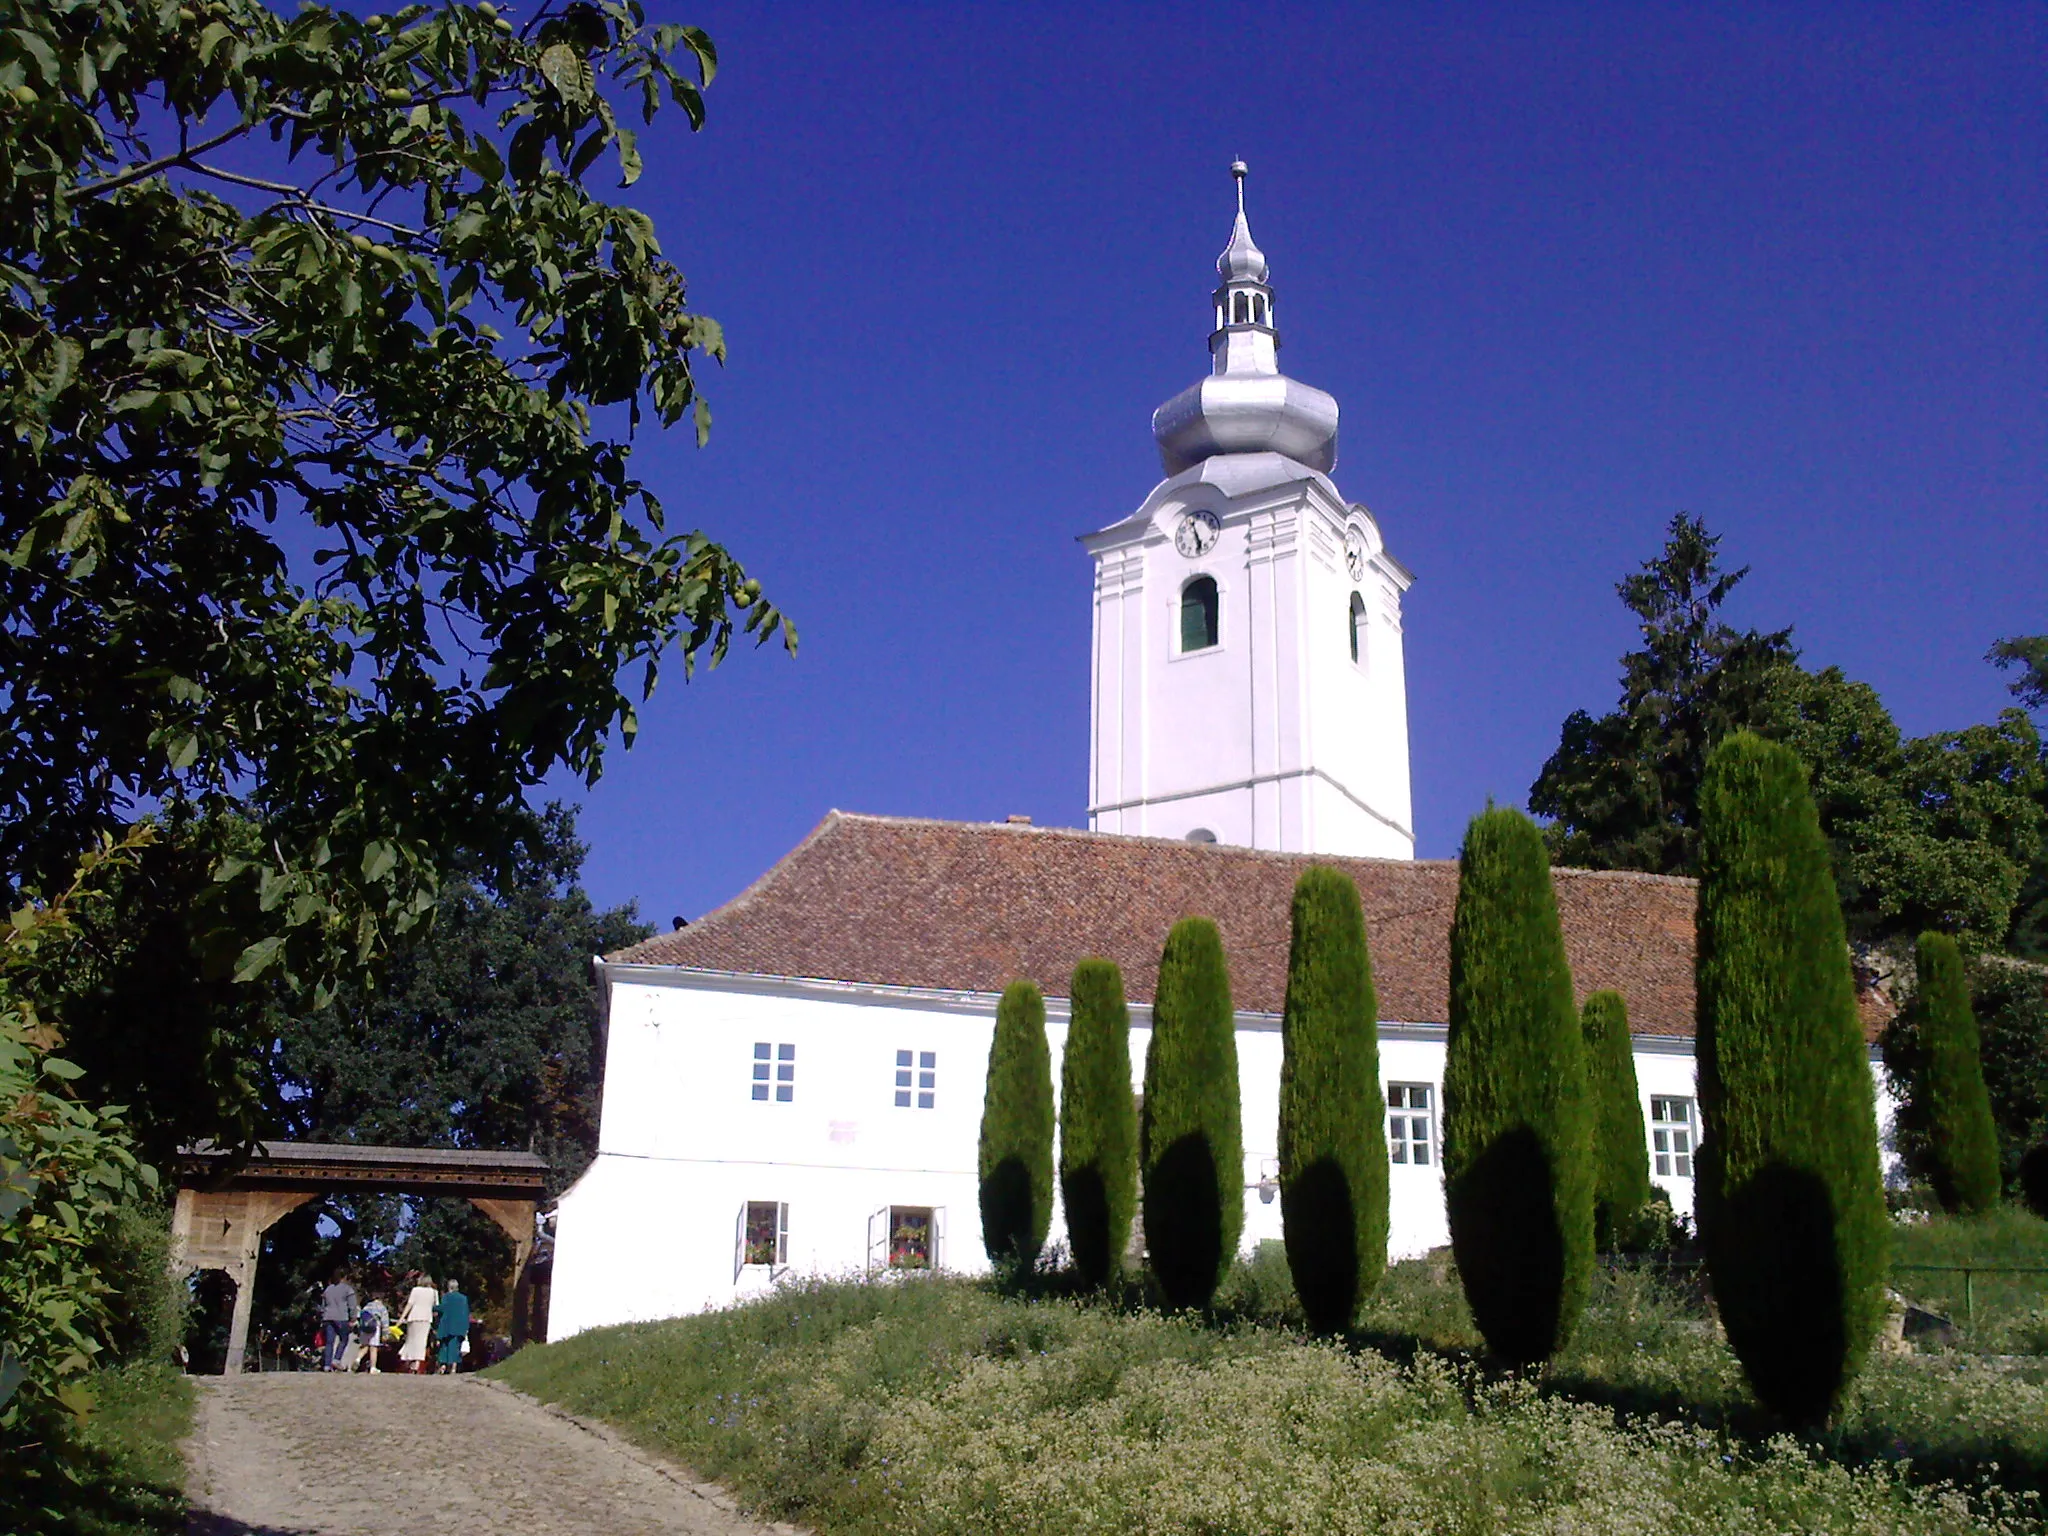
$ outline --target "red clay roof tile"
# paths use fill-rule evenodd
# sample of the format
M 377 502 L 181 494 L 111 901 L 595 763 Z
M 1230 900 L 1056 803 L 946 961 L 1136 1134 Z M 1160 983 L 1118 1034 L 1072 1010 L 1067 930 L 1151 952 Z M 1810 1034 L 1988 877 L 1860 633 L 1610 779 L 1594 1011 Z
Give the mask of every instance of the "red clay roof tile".
M 1166 932 L 1180 916 L 1209 915 L 1222 930 L 1238 1009 L 1276 1013 L 1283 1007 L 1292 886 L 1302 869 L 1321 862 L 1351 873 L 1362 895 L 1382 1020 L 1441 1025 L 1448 1017 L 1448 940 L 1457 885 L 1456 862 L 1332 858 L 1002 823 L 964 823 L 834 813 L 739 897 L 685 929 L 652 938 L 608 958 L 619 962 L 989 993 L 1023 977 L 1062 997 L 1075 962 L 1094 954 L 1119 962 L 1132 1001 L 1150 1002 Z M 1694 881 L 1677 877 L 1561 869 L 1553 877 L 1577 996 L 1611 988 L 1625 996 L 1634 1033 L 1683 1038 L 1693 1034 Z M 1863 997 L 1866 1030 L 1874 1031 L 1891 1012 L 1881 993 Z

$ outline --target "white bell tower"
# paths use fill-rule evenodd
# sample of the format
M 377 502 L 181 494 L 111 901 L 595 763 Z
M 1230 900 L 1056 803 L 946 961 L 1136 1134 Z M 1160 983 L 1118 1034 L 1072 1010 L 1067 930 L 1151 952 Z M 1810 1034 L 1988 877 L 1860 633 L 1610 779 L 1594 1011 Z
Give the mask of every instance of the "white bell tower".
M 1090 821 L 1095 831 L 1212 841 L 1272 850 L 1410 859 L 1414 856 L 1400 600 L 1413 578 L 1384 548 L 1377 522 L 1362 504 L 1347 502 L 1333 482 L 1339 409 L 1330 395 L 1280 374 L 1269 264 L 1251 239 L 1244 209 L 1245 164 L 1237 162 L 1237 221 L 1218 266 L 1211 374 L 1155 411 L 1154 430 L 1166 475 L 1132 516 L 1083 539 L 1095 562 Z

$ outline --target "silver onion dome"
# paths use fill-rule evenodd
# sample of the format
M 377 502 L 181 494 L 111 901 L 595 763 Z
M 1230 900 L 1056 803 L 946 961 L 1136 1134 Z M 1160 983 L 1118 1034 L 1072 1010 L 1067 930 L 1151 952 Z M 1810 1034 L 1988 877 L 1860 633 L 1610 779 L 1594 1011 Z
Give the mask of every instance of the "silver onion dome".
M 1153 429 L 1166 473 L 1172 476 L 1218 454 L 1277 452 L 1312 469 L 1329 473 L 1336 463 L 1339 410 L 1330 394 L 1282 375 L 1277 366 L 1278 333 L 1273 324 L 1268 262 L 1251 238 L 1244 206 L 1244 162 L 1231 166 L 1237 185 L 1238 211 L 1230 242 L 1216 263 L 1222 283 L 1215 295 L 1216 328 L 1210 338 L 1213 374 L 1176 395 L 1154 412 Z

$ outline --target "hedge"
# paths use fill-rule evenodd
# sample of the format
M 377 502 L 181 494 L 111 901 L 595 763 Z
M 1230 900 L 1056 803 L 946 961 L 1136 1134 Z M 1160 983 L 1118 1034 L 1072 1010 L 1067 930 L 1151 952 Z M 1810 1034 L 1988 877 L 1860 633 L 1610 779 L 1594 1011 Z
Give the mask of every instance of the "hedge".
M 1146 1063 L 1141 1135 L 1144 1229 L 1153 1272 L 1168 1303 L 1176 1307 L 1205 1307 L 1236 1251 L 1243 1223 L 1244 1182 L 1237 1055 L 1229 980 L 1220 935 L 1212 920 L 1187 917 L 1173 926 L 1162 956 Z
M 1697 1063 L 1704 1136 L 1696 1166 L 1697 1211 L 1714 1293 L 1729 1340 L 1761 1402 L 1797 1424 L 1823 1421 L 1861 1365 L 1883 1316 L 1888 1226 L 1880 1179 L 1871 1071 L 1829 855 L 1800 760 L 1786 747 L 1737 731 L 1710 756 L 1700 795 L 1702 842 L 1697 939 Z
M 1547 1359 L 1566 1342 L 1585 1302 L 1594 1259 L 1592 1129 L 1584 1045 L 1542 835 L 1528 817 L 1510 809 L 1489 809 L 1470 822 L 1460 860 L 1460 880 L 1450 941 L 1450 1014 L 1444 1089 L 1444 1174 L 1452 1245 L 1468 1303 L 1492 1353 L 1517 1366 Z
M 1029 1268 L 1039 1257 L 1049 1226 L 1052 1208 L 1054 1111 L 1043 998 L 1037 986 L 1027 980 L 1010 983 L 999 1001 L 988 1067 L 978 1155 L 979 1200 L 984 1248 L 993 1265 Z
M 1086 1286 L 1101 1287 L 1118 1275 L 1129 1240 L 1136 1202 L 1138 1129 L 1130 1060 L 1128 1012 L 1120 969 L 1111 961 L 1090 958 L 1077 965 L 1071 981 L 1071 1018 L 1062 1060 L 1059 1163 L 1061 1195 L 1075 1271 Z
M 1311 1327 L 1324 1333 L 1346 1330 L 1385 1271 L 1388 1231 L 1389 1170 L 1377 1052 L 1377 1008 L 1361 902 L 1353 879 L 1332 868 L 1311 868 L 1298 879 L 1292 903 L 1289 965 L 1282 1024 L 1283 1053 L 1278 1132 L 1280 1191 L 1285 1248 L 1298 1297 Z
M 1959 1214 L 1979 1214 L 1998 1204 L 2002 1186 L 2000 1149 L 1981 1062 L 1979 1028 L 1972 1009 L 1965 963 L 1955 939 L 1936 931 L 1921 934 L 1917 947 L 1917 991 L 1913 1010 L 1918 1028 L 1919 1082 L 1914 1086 L 1915 1108 L 1924 1123 L 1933 1186 L 1944 1207 Z
M 1598 991 L 1587 997 L 1581 1016 L 1593 1117 L 1595 1244 L 1601 1252 L 1630 1246 L 1638 1233 L 1640 1215 L 1652 1199 L 1647 1141 L 1625 999 L 1616 991 Z

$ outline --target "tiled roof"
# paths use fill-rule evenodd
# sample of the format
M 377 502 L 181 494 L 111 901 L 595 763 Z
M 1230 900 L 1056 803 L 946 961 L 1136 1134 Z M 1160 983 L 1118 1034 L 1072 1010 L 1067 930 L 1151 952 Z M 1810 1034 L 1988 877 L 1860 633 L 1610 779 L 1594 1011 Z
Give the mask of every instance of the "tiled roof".
M 608 958 L 619 962 L 950 990 L 996 992 L 1015 979 L 1032 978 L 1050 995 L 1063 996 L 1076 961 L 1097 954 L 1119 962 L 1132 1001 L 1150 1002 L 1166 932 L 1183 915 L 1211 916 L 1222 932 L 1238 1009 L 1276 1013 L 1283 1007 L 1292 887 L 1301 870 L 1320 862 L 1349 872 L 1361 892 L 1382 1020 L 1439 1025 L 1448 1019 L 1448 941 L 1458 879 L 1456 862 L 1331 858 L 1001 823 L 962 823 L 835 813 L 737 899 L 686 928 L 649 939 Z M 1553 876 L 1577 996 L 1608 988 L 1623 993 L 1636 1034 L 1688 1037 L 1693 1033 L 1694 881 L 1676 877 L 1560 869 Z M 1874 992 L 1864 998 L 1866 1026 L 1878 1025 L 1890 1007 Z

